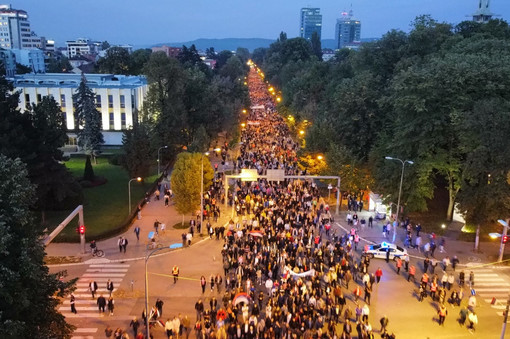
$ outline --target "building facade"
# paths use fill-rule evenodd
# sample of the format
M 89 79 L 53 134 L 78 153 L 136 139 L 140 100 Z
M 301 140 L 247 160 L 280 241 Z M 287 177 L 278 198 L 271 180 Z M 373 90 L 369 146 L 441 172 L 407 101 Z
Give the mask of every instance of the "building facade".
M 318 32 L 317 33 L 320 39 L 321 37 L 322 23 L 322 16 L 320 13 L 320 8 L 301 8 L 300 17 L 300 37 L 310 40 L 314 32 Z
M 96 107 L 101 114 L 105 145 L 121 145 L 123 130 L 128 129 L 136 118 L 136 112 L 141 110 L 148 87 L 145 77 L 137 76 L 129 76 L 106 74 L 86 74 L 87 84 L 95 94 L 96 102 Z M 69 144 L 76 145 L 76 118 L 74 114 L 73 95 L 80 84 L 81 74 L 46 73 L 48 74 L 32 74 L 16 75 L 12 79 L 15 90 L 21 92 L 19 106 L 20 110 L 24 111 L 32 104 L 39 103 L 44 96 L 51 95 L 60 104 L 62 111 L 65 116 L 69 139 Z
M 172 47 L 164 45 L 162 46 L 160 46 L 152 47 L 152 51 L 153 53 L 162 51 L 163 52 L 169 57 L 177 57 L 182 50 L 182 48 L 176 47 Z
M 485 23 L 492 19 L 492 17 L 495 15 L 491 12 L 490 7 L 490 0 L 479 0 L 479 5 L 477 10 L 473 15 L 472 13 L 473 21 L 481 23 Z
M 352 10 L 348 12 L 343 12 L 341 18 L 337 19 L 335 30 L 336 49 L 349 48 L 353 48 L 355 49 L 359 47 L 361 40 L 361 22 L 358 20 L 353 18 L 353 14 Z
M 67 57 L 70 58 L 76 57 L 78 55 L 85 55 L 98 54 L 101 49 L 101 43 L 99 42 L 93 41 L 87 38 L 77 38 L 79 39 L 66 41 L 67 53 Z
M 25 49 L 40 48 L 40 39 L 31 30 L 27 12 L 23 10 L 14 9 L 9 5 L 0 5 L 0 47 L 6 49 Z

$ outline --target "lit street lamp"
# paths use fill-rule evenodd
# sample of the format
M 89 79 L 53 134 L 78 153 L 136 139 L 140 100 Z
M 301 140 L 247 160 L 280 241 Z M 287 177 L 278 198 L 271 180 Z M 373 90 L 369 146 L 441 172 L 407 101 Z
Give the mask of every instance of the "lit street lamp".
M 401 178 L 400 182 L 398 198 L 397 205 L 397 209 L 396 218 L 397 224 L 398 225 L 394 226 L 393 233 L 393 242 L 395 242 L 396 236 L 396 230 L 399 225 L 399 219 L 400 203 L 402 187 L 404 172 L 405 164 L 408 163 L 411 165 L 415 163 L 414 162 L 410 160 L 401 160 L 401 159 L 388 156 L 385 157 L 386 160 L 393 160 L 400 161 L 402 164 Z
M 159 148 L 157 153 L 158 153 L 157 165 L 158 169 L 158 178 L 160 175 L 160 150 L 162 149 L 166 149 L 169 147 L 167 146 L 163 146 Z
M 137 180 L 135 181 L 141 182 L 142 178 L 140 177 L 136 177 L 138 178 L 133 178 L 129 180 L 128 185 L 128 197 L 129 203 L 128 201 L 129 207 L 129 215 L 131 212 L 131 190 L 130 186 L 132 181 Z

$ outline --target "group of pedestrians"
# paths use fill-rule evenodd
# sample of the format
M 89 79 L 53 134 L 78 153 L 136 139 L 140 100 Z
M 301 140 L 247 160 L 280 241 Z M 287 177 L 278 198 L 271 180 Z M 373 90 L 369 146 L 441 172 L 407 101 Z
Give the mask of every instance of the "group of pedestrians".
M 378 269 L 370 275 L 368 257 L 358 261 L 354 257 L 356 233 L 339 236 L 330 231 L 332 217 L 317 185 L 312 180 L 286 180 L 275 182 L 261 179 L 252 182 L 236 181 L 232 195 L 222 191 L 221 185 L 213 185 L 207 192 L 209 199 L 221 200 L 224 193 L 235 211 L 236 217 L 229 222 L 218 238 L 224 240 L 222 255 L 224 276 L 218 274 L 200 277 L 200 289 L 204 294 L 208 285 L 214 292 L 206 304 L 199 299 L 195 305 L 197 316 L 193 329 L 197 338 L 350 338 L 357 332 L 359 338 L 373 338 L 377 331 L 384 338 L 395 338 L 387 329 L 389 321 L 386 316 L 377 321 L 382 325 L 380 331 L 372 328 L 370 314 L 370 302 L 373 286 L 381 281 L 382 270 Z M 249 123 L 241 135 L 242 144 L 234 165 L 237 170 L 245 168 L 254 169 L 260 174 L 265 174 L 268 169 L 281 169 L 288 175 L 305 174 L 298 166 L 296 153 L 299 147 L 291 138 L 286 124 L 278 114 L 265 84 L 252 68 L 248 81 L 253 108 L 248 117 Z M 175 337 L 176 327 L 169 324 L 170 333 Z M 364 294 L 361 302 L 361 290 Z

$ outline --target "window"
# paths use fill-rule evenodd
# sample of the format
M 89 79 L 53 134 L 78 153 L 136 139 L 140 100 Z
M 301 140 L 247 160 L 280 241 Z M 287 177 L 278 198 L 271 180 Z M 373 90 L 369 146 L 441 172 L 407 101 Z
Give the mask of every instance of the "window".
M 61 94 L 60 97 L 60 103 L 61 107 L 66 107 L 65 95 L 63 94 Z
M 96 108 L 101 108 L 101 95 L 96 95 L 95 99 L 96 103 Z
M 126 129 L 126 113 L 122 112 L 121 115 L 121 128 L 122 130 Z
M 42 95 L 41 94 L 37 94 L 37 103 L 40 103 L 42 100 Z
M 133 110 L 135 107 L 135 97 L 133 93 L 131 96 L 131 106 Z
M 121 108 L 125 108 L 125 97 L 124 95 L 120 95 L 120 106 Z
M 77 145 L 77 138 L 75 137 L 68 136 L 68 140 L 67 145 L 73 145 L 73 146 Z
M 110 130 L 114 130 L 115 129 L 114 124 L 114 113 L 109 113 L 109 128 Z
M 30 109 L 30 95 L 27 93 L 25 93 L 25 106 L 27 110 Z
M 113 95 L 108 95 L 108 102 L 109 108 L 113 108 Z

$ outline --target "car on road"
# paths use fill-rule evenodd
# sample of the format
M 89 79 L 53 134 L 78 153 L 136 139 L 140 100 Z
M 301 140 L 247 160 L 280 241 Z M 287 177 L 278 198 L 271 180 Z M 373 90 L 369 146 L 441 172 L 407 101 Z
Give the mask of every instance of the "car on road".
M 406 256 L 408 256 L 407 250 L 401 247 L 391 243 L 383 242 L 379 244 L 369 245 L 365 246 L 363 256 L 367 256 L 371 258 L 377 258 L 386 259 L 387 253 L 389 252 L 389 260 L 395 260 L 398 258 L 404 260 Z

